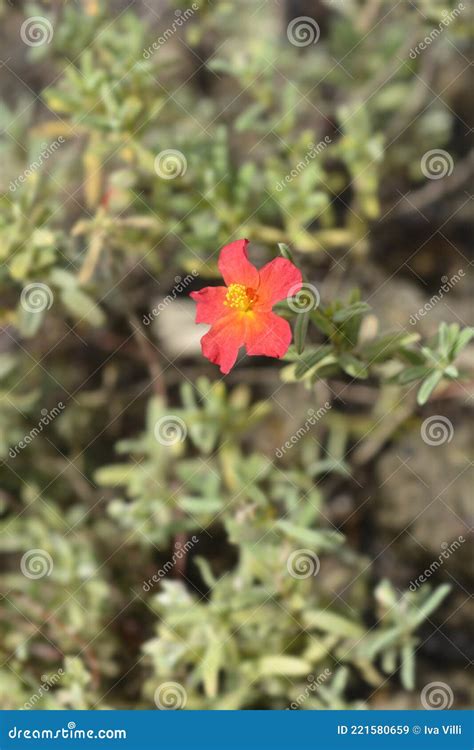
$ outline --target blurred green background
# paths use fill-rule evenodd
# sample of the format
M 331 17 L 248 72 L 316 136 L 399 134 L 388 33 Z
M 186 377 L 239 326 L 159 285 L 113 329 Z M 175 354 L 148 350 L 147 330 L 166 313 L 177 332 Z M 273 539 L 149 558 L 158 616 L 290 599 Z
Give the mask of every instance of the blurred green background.
M 60 0 L 40 3 L 0 2 L 0 156 L 0 708 L 380 708 L 431 707 L 433 682 L 445 707 L 469 705 L 472 613 L 471 482 L 473 349 L 460 331 L 471 319 L 469 183 L 472 170 L 468 3 L 325 0 L 197 0 L 187 5 L 162 1 Z M 321 305 L 300 323 L 287 363 L 245 356 L 225 380 L 201 355 L 190 292 L 218 282 L 218 248 L 242 236 L 250 239 L 252 261 L 260 266 L 288 248 Z

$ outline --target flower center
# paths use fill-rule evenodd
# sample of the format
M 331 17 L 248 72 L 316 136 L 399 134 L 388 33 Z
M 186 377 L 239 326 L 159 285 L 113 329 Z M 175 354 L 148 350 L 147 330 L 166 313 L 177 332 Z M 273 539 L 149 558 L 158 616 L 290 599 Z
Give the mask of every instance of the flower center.
M 233 283 L 229 285 L 225 300 L 224 301 L 224 305 L 242 311 L 247 311 L 252 308 L 253 303 L 255 302 L 256 297 L 255 290 L 248 288 L 244 285 L 236 283 Z

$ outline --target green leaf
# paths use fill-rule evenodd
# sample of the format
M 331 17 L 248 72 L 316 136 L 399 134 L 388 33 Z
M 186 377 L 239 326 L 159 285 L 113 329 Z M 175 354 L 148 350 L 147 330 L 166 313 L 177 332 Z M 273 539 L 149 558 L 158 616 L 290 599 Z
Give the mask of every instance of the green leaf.
M 413 644 L 409 643 L 403 645 L 401 651 L 401 680 L 402 684 L 406 690 L 411 691 L 415 688 L 415 653 Z
M 443 584 L 434 591 L 422 605 L 416 608 L 415 614 L 411 617 L 410 624 L 412 629 L 415 629 L 419 625 L 440 605 L 443 600 L 450 592 L 452 588 L 450 584 Z
M 301 543 L 310 545 L 315 551 L 322 550 L 328 550 L 332 549 L 344 540 L 343 535 L 336 531 L 330 530 L 315 530 L 297 526 L 285 520 L 280 520 L 276 522 L 276 527 L 291 539 Z
M 278 246 L 281 256 L 293 262 L 293 258 L 290 250 L 287 244 L 283 243 L 278 243 Z
M 429 398 L 431 394 L 443 377 L 443 373 L 439 371 L 434 371 L 424 380 L 420 387 L 418 391 L 417 398 L 417 402 L 420 406 L 425 404 Z
M 95 472 L 94 477 L 97 484 L 104 486 L 109 486 L 114 487 L 118 485 L 123 485 L 128 484 L 132 475 L 136 470 L 137 468 L 135 464 L 116 464 L 102 467 Z
M 474 336 L 474 327 L 469 327 L 462 330 L 459 334 L 451 350 L 451 357 L 453 358 L 457 357 L 460 352 L 470 341 Z
M 224 639 L 218 637 L 213 633 L 208 647 L 203 658 L 201 665 L 201 671 L 203 679 L 204 689 L 205 693 L 208 698 L 215 698 L 218 690 L 218 677 L 221 666 L 223 666 L 223 645 Z
M 72 273 L 61 268 L 53 268 L 50 274 L 50 278 L 52 283 L 59 288 L 68 289 L 76 288 L 78 283 L 76 276 Z
M 199 497 L 186 497 L 179 498 L 179 506 L 184 510 L 192 514 L 211 514 L 219 512 L 222 508 L 224 504 L 224 500 L 219 498 Z
M 244 109 L 243 112 L 237 118 L 234 123 L 235 131 L 243 131 L 250 128 L 258 119 L 259 115 L 265 110 L 265 105 L 261 102 L 257 102 Z
M 323 609 L 317 610 L 310 610 L 303 614 L 303 620 L 305 627 L 318 629 L 338 636 L 357 639 L 363 636 L 364 632 L 364 628 L 359 624 L 349 620 L 337 614 L 335 614 Z
M 312 321 L 325 335 L 329 336 L 333 334 L 334 330 L 333 326 L 330 320 L 319 310 L 312 310 L 310 316 Z
M 404 632 L 404 624 L 385 629 L 383 629 L 379 632 L 375 631 L 373 634 L 368 634 L 358 646 L 357 650 L 360 655 L 365 658 L 372 659 L 382 650 L 392 645 Z
M 358 350 L 360 356 L 370 364 L 384 361 L 391 358 L 401 347 L 405 347 L 419 340 L 420 336 L 415 333 L 411 334 L 403 333 L 395 333 L 382 336 L 373 341 L 365 342 Z
M 347 463 L 341 460 L 327 458 L 315 462 L 308 467 L 308 473 L 313 477 L 320 476 L 329 473 L 334 473 L 349 477 L 350 475 L 350 469 Z
M 18 315 L 18 327 L 21 335 L 25 338 L 30 338 L 34 336 L 40 328 L 46 314 L 46 310 L 29 311 L 20 306 L 17 311 Z
M 447 358 L 450 347 L 450 343 L 451 333 L 449 328 L 446 323 L 442 322 L 439 327 L 438 336 L 438 347 L 443 356 Z
M 308 675 L 311 671 L 311 664 L 303 659 L 292 656 L 266 656 L 259 660 L 257 668 L 257 675 L 262 676 L 278 675 L 299 676 Z
M 394 648 L 385 650 L 381 656 L 381 660 L 382 670 L 387 674 L 391 674 L 396 670 L 396 664 L 397 654 Z
M 0 379 L 7 375 L 13 370 L 17 363 L 17 359 L 15 355 L 9 353 L 5 353 L 0 355 Z
M 303 352 L 308 328 L 309 318 L 309 312 L 303 312 L 298 315 L 295 326 L 295 331 L 294 335 L 295 341 L 295 345 L 297 353 L 300 354 Z
M 103 312 L 93 299 L 89 297 L 86 293 L 78 289 L 71 288 L 66 290 L 61 291 L 60 296 L 63 303 L 76 320 L 85 320 L 91 325 L 95 327 L 102 326 L 105 322 L 106 318 Z
M 426 358 L 420 351 L 403 346 L 397 352 L 398 357 L 412 366 L 416 366 L 426 364 Z
M 213 573 L 209 562 L 205 557 L 198 556 L 193 559 L 193 563 L 197 566 L 205 584 L 211 589 L 216 585 L 217 581 Z
M 303 356 L 296 366 L 294 374 L 298 378 L 302 376 L 331 352 L 333 348 L 329 345 L 325 345 L 318 348 L 317 350 L 307 351 L 304 357 Z
M 366 364 L 351 354 L 345 352 L 339 356 L 338 361 L 342 369 L 349 375 L 355 378 L 366 379 L 369 373 Z
M 371 310 L 370 306 L 366 303 L 361 302 L 357 302 L 336 311 L 332 316 L 333 321 L 337 323 L 341 323 L 345 322 L 355 316 L 363 314 Z
M 445 368 L 443 372 L 443 376 L 447 378 L 454 379 L 459 377 L 459 373 L 458 368 L 454 365 L 449 365 L 449 366 Z
M 432 368 L 425 365 L 416 365 L 416 366 L 408 368 L 404 370 L 396 376 L 396 381 L 400 384 L 404 385 L 414 381 L 422 378 L 429 373 L 432 372 Z

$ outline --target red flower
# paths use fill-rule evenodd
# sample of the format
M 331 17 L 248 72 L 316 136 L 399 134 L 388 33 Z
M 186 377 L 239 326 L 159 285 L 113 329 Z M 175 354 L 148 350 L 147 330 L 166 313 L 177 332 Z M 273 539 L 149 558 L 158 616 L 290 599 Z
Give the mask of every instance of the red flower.
M 227 286 L 207 287 L 190 295 L 197 303 L 196 323 L 205 323 L 212 326 L 201 340 L 202 354 L 212 362 L 220 366 L 221 372 L 227 374 L 235 363 L 240 347 L 245 345 L 247 354 L 280 358 L 287 352 L 292 336 L 289 323 L 271 311 L 273 306 L 279 301 L 298 292 L 302 285 L 302 275 L 298 268 L 290 261 L 281 257 L 274 259 L 259 270 L 248 261 L 246 249 L 249 241 L 243 238 L 222 248 L 218 263 L 219 269 Z

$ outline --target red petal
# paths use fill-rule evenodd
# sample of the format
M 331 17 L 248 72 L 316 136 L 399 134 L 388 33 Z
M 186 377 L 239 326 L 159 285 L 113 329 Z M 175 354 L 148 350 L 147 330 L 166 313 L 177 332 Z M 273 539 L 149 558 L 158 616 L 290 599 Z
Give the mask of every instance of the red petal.
M 196 316 L 195 323 L 201 323 L 212 324 L 229 312 L 228 308 L 223 304 L 227 293 L 227 287 L 219 286 L 221 287 L 207 287 L 195 292 L 191 292 L 189 296 L 197 303 Z
M 260 312 L 253 315 L 252 320 L 248 323 L 245 340 L 246 350 L 249 355 L 260 355 L 278 358 L 282 357 L 287 351 L 291 342 L 292 336 L 291 328 L 288 322 L 279 316 L 271 312 Z
M 293 296 L 301 289 L 302 283 L 302 276 L 301 272 L 292 262 L 287 259 L 279 257 L 266 264 L 260 271 L 260 283 L 257 294 L 257 301 L 253 309 L 270 310 L 273 305 L 277 302 L 284 299 L 289 295 Z
M 208 333 L 204 335 L 201 340 L 202 352 L 205 357 L 215 364 L 218 364 L 222 373 L 227 374 L 232 368 L 237 358 L 239 348 L 244 345 L 245 333 L 246 326 L 243 313 L 234 312 L 229 314 L 218 321 L 213 325 Z
M 250 288 L 257 289 L 259 282 L 259 271 L 248 261 L 246 248 L 248 244 L 248 240 L 242 239 L 226 245 L 221 249 L 218 266 L 226 284 L 238 283 Z

